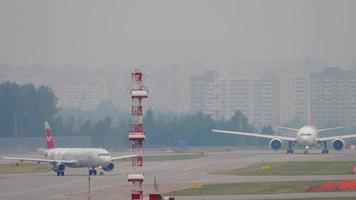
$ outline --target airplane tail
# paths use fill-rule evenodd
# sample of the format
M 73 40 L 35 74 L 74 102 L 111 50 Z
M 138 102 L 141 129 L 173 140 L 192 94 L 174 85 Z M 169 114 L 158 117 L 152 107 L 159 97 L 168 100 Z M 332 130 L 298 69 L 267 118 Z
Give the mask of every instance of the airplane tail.
M 311 98 L 309 93 L 308 98 L 308 103 L 307 101 L 308 105 L 308 115 L 307 124 L 310 125 L 311 125 Z
M 310 107 L 309 105 L 308 114 L 308 122 L 307 120 L 308 125 L 311 125 L 311 118 Z
M 55 142 L 53 137 L 52 134 L 48 121 L 45 121 L 45 129 L 46 139 L 47 145 L 47 149 L 50 149 L 55 148 Z

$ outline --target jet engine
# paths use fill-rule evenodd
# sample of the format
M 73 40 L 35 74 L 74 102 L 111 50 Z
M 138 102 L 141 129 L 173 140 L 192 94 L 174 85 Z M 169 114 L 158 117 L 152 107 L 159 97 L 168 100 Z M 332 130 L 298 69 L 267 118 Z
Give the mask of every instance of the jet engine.
M 336 140 L 335 138 L 332 142 L 333 147 L 335 150 L 339 150 L 338 151 L 343 149 L 345 145 L 345 143 L 342 139 L 338 138 Z
M 114 168 L 114 164 L 112 163 L 107 164 L 109 165 L 103 166 L 103 170 L 108 171 L 112 171 Z
M 274 150 L 279 150 L 281 147 L 283 143 L 281 142 L 283 141 L 277 138 L 275 138 L 271 140 L 269 144 L 270 147 Z
M 58 172 L 64 172 L 65 168 L 65 165 L 62 163 L 58 163 L 54 165 L 53 166 L 53 171 Z

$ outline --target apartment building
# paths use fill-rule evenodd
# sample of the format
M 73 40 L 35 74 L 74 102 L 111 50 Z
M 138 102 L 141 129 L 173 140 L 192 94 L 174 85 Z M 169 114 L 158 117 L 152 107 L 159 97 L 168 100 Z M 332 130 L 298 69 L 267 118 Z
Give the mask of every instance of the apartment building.
M 223 75 L 217 71 L 211 71 L 191 78 L 191 86 L 192 90 L 191 99 L 192 112 L 202 111 L 203 113 L 211 115 L 214 119 L 221 118 L 229 119 L 239 109 L 249 120 L 253 124 L 257 127 L 271 125 L 275 127 L 288 124 L 292 124 L 296 126 L 307 124 L 309 105 L 310 105 L 312 124 L 318 127 L 323 127 L 337 125 L 348 127 L 356 126 L 356 72 L 343 70 L 336 68 L 325 68 L 321 71 L 312 73 L 296 71 L 294 72 L 273 72 L 265 73 L 261 75 L 230 72 Z

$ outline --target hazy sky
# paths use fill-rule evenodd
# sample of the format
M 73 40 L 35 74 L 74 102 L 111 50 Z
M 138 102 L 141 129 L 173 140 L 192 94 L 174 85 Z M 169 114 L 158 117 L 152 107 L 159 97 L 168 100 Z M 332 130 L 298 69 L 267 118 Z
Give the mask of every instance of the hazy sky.
M 59 0 L 55 1 L 45 0 L 0 0 L 0 63 L 17 64 L 60 64 L 67 63 L 97 65 L 114 64 L 124 65 L 139 64 L 186 64 L 207 63 L 230 64 L 245 60 L 294 59 L 309 57 L 325 60 L 332 65 L 346 65 L 352 60 L 356 59 L 356 1 L 334 0 L 336 1 L 321 0 L 289 1 L 285 0 L 275 1 L 262 0 L 232 1 L 217 0 L 213 1 L 201 0 L 154 1 L 78 0 Z

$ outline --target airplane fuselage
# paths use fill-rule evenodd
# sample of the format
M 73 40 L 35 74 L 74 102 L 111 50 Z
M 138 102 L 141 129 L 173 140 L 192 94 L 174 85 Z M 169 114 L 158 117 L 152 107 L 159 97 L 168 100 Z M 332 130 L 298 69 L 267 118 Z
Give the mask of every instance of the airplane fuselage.
M 75 160 L 75 164 L 65 164 L 66 166 L 75 168 L 86 167 L 97 168 L 95 167 L 105 166 L 111 163 L 111 156 L 109 152 L 107 150 L 99 148 L 55 148 L 51 149 L 48 149 L 43 151 L 44 156 L 48 159 L 57 160 Z
M 308 125 L 301 127 L 303 128 L 298 129 L 286 127 L 278 127 L 284 129 L 291 131 L 296 132 L 296 136 L 287 136 L 269 135 L 257 133 L 242 132 L 234 131 L 222 130 L 212 129 L 213 132 L 245 136 L 263 138 L 270 139 L 269 146 L 274 150 L 279 150 L 282 146 L 282 141 L 288 141 L 287 154 L 291 153 L 292 154 L 294 153 L 293 146 L 296 144 L 304 147 L 304 154 L 308 153 L 309 147 L 314 146 L 320 146 L 323 154 L 328 154 L 329 152 L 327 145 L 328 142 L 331 142 L 334 149 L 338 151 L 342 150 L 345 146 L 345 141 L 343 139 L 356 138 L 356 134 L 350 135 L 339 135 L 335 136 L 319 137 L 318 133 L 343 128 L 341 127 L 336 127 L 320 129 L 316 129 L 308 123 Z
M 308 125 L 301 128 L 297 131 L 297 135 L 296 138 L 297 144 L 307 147 L 311 146 L 315 146 L 317 143 L 317 136 L 318 132 L 317 131 L 314 127 Z

